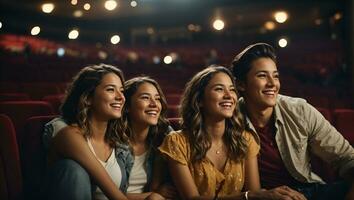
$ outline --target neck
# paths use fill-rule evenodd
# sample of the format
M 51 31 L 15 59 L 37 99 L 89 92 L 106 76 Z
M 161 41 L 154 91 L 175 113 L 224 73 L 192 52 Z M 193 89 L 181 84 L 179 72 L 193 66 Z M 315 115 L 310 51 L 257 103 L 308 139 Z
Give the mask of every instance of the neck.
M 107 129 L 108 122 L 106 121 L 98 120 L 94 118 L 91 118 L 90 122 L 90 126 L 92 133 L 92 139 L 96 140 L 97 141 L 104 141 L 105 134 Z
M 247 114 L 249 117 L 253 125 L 254 125 L 261 128 L 266 126 L 271 119 L 274 109 L 274 107 L 268 107 L 263 109 L 259 109 L 255 106 L 246 103 Z
M 212 141 L 212 143 L 217 142 L 215 143 L 220 143 L 222 141 L 225 130 L 225 119 L 224 119 L 220 121 L 211 121 L 205 120 L 205 128 L 208 134 L 210 134 Z
M 149 129 L 149 126 L 143 126 L 136 124 L 132 123 L 131 126 L 132 134 L 130 138 L 132 143 L 137 144 L 145 144 Z

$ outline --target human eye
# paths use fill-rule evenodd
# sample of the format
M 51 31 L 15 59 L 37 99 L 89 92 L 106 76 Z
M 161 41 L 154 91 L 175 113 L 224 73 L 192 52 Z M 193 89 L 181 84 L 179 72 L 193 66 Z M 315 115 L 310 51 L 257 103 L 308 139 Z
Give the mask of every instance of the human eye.
M 106 91 L 110 92 L 114 92 L 115 91 L 114 87 L 108 87 L 107 86 Z
M 273 77 L 277 79 L 279 79 L 279 73 L 275 73 Z
M 147 95 L 142 95 L 140 98 L 144 100 L 147 100 L 151 98 Z
M 161 97 L 159 96 L 157 96 L 156 95 L 155 100 L 160 101 L 161 101 Z
M 266 76 L 266 74 L 264 73 L 259 73 L 258 72 L 257 77 L 261 78 L 265 78 Z
M 223 91 L 223 87 L 219 86 L 218 86 L 213 89 L 216 91 Z

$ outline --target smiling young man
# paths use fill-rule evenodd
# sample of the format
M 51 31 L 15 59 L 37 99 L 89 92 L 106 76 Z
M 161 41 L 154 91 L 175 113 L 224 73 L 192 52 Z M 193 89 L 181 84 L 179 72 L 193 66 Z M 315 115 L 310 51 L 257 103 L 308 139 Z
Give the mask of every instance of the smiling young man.
M 352 182 L 354 179 L 354 149 L 330 123 L 313 107 L 307 103 L 304 99 L 285 96 L 279 94 L 280 85 L 279 74 L 276 63 L 276 56 L 273 47 L 264 43 L 258 43 L 249 46 L 236 56 L 232 63 L 232 70 L 237 82 L 238 89 L 242 97 L 239 102 L 241 112 L 245 117 L 246 129 L 254 133 L 259 136 L 261 146 L 260 155 L 258 159 L 262 187 L 271 188 L 283 185 L 289 186 L 301 192 L 309 199 L 345 199 L 354 199 L 354 187 L 348 190 L 351 184 L 343 181 L 342 182 L 326 184 L 321 178 L 312 171 L 310 163 L 310 155 L 314 154 L 331 164 L 334 168 L 338 170 L 341 176 L 347 178 Z

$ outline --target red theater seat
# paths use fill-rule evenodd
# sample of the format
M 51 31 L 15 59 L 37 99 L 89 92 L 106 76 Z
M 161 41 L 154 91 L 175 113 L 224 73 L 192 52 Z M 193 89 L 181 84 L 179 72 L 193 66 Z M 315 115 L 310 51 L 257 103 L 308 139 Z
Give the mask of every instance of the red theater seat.
M 22 199 L 22 180 L 18 147 L 16 139 L 16 135 L 14 127 L 9 117 L 5 116 L 7 115 L 0 114 L 0 159 L 0 199 L 5 200 L 17 200 Z
M 177 105 L 168 105 L 167 112 L 167 117 L 172 118 L 179 117 L 179 106 Z
M 30 98 L 27 94 L 23 93 L 0 93 L 0 101 L 23 101 L 30 100 Z
M 20 150 L 22 171 L 23 179 L 24 193 L 27 199 L 39 199 L 38 195 L 40 190 L 40 185 L 44 177 L 45 168 L 46 164 L 46 152 L 44 148 L 42 140 L 42 136 L 44 125 L 56 116 L 53 115 L 49 116 L 40 116 L 32 117 L 26 120 L 25 125 L 26 134 L 23 135 Z
M 335 109 L 333 113 L 334 119 L 334 124 L 338 131 L 353 145 L 354 143 L 354 125 L 353 127 L 354 119 L 354 110 L 352 109 Z
M 330 111 L 329 110 L 329 109 L 317 107 L 316 108 L 329 122 L 333 125 L 334 125 L 332 116 Z
M 60 105 L 61 105 L 63 100 L 64 100 L 65 95 L 63 94 L 59 94 L 57 95 L 48 95 L 44 97 L 43 98 L 42 100 L 50 103 L 52 106 L 54 110 L 55 114 L 59 114 L 60 112 Z
M 5 115 L 9 116 L 13 123 L 17 134 L 17 140 L 22 142 L 22 138 L 21 138 L 24 133 L 24 129 L 23 129 L 25 121 L 29 118 L 33 116 L 39 116 L 52 115 L 54 114 L 52 106 L 47 102 L 41 101 L 8 101 L 4 102 L 0 102 L 0 113 L 7 114 Z

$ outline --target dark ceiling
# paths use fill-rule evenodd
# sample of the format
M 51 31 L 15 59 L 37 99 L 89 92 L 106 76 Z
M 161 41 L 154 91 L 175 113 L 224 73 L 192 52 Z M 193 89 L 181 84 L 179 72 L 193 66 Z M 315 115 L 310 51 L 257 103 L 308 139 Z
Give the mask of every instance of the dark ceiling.
M 263 34 L 270 34 L 280 32 L 298 32 L 317 29 L 326 30 L 331 26 L 331 19 L 335 13 L 343 13 L 344 7 L 342 1 L 328 0 L 320 0 L 316 1 L 302 0 L 287 1 L 271 0 L 156 0 L 136 0 L 139 5 L 133 9 L 130 5 L 131 0 L 117 0 L 119 6 L 113 11 L 108 11 L 103 8 L 104 1 L 94 0 L 78 0 L 78 5 L 72 6 L 69 0 L 52 1 L 56 6 L 53 12 L 49 14 L 42 13 L 41 4 L 49 1 L 31 0 L 0 0 L 0 20 L 3 25 L 1 32 L 6 32 L 20 34 L 29 34 L 30 28 L 36 25 L 41 27 L 41 37 L 61 40 L 65 40 L 70 29 L 77 27 L 80 31 L 80 39 L 84 41 L 100 41 L 112 34 L 117 33 L 128 39 L 138 35 L 148 35 L 147 29 L 151 27 L 156 35 L 170 37 L 190 37 L 190 32 L 187 28 L 189 24 L 199 25 L 202 30 L 198 33 L 202 36 L 216 34 L 211 27 L 211 21 L 217 17 L 225 20 L 226 28 L 218 35 L 237 36 Z M 265 31 L 263 27 L 266 21 L 274 21 L 272 14 L 278 10 L 284 10 L 289 12 L 289 19 L 285 24 L 280 24 L 272 31 Z M 83 11 L 83 16 L 79 18 L 73 17 L 73 12 L 79 9 Z M 91 9 L 86 11 L 82 8 L 85 3 L 91 3 Z M 320 24 L 316 25 L 314 20 L 320 20 Z

